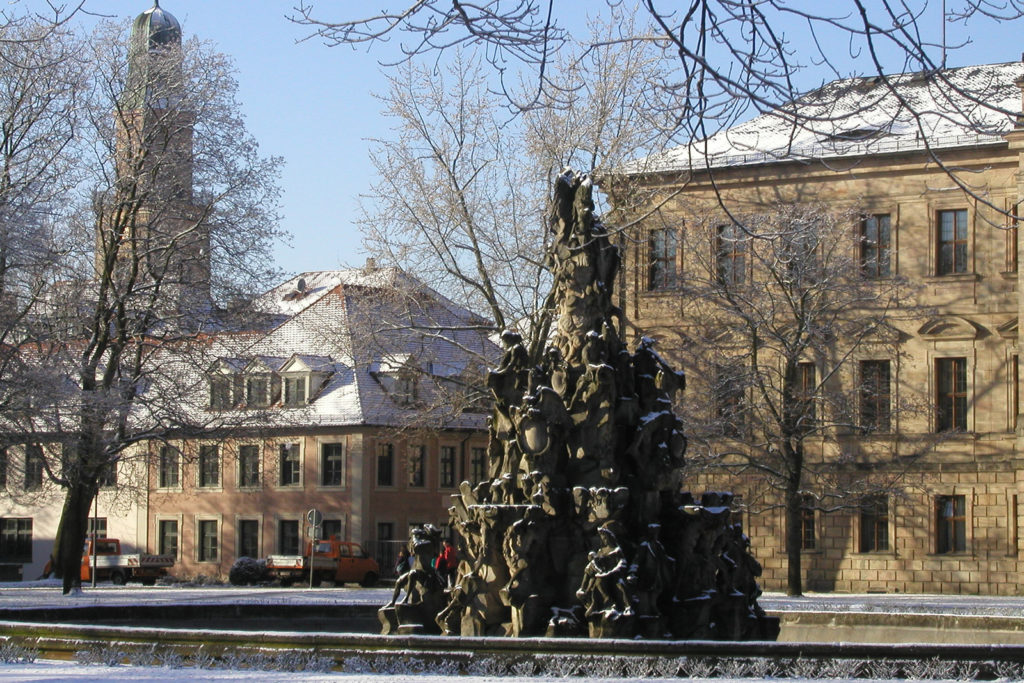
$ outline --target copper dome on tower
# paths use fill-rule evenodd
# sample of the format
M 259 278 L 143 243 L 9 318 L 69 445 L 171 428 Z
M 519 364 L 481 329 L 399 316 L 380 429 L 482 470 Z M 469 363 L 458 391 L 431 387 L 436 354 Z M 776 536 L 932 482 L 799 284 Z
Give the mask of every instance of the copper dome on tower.
M 159 6 L 159 0 L 155 0 L 153 7 L 145 11 L 134 20 L 132 31 L 132 45 L 141 47 L 144 39 L 147 50 L 171 44 L 180 44 L 182 35 L 180 24 L 174 16 Z

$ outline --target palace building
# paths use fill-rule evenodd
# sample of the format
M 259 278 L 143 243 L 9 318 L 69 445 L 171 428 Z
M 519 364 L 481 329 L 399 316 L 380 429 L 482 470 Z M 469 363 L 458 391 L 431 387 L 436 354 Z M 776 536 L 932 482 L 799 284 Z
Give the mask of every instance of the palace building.
M 765 296 L 785 288 L 769 280 L 835 276 L 821 268 L 826 261 L 852 263 L 855 271 L 830 308 L 850 315 L 844 330 L 778 370 L 801 403 L 808 473 L 799 490 L 806 501 L 799 518 L 803 587 L 808 590 L 1009 594 L 1019 593 L 1022 468 L 1018 323 L 1023 306 L 1017 222 L 1024 185 L 1024 129 L 1020 124 L 1024 64 L 1015 62 L 829 83 L 791 105 L 655 157 L 603 183 L 623 218 L 647 215 L 627 238 L 625 313 L 633 327 L 659 340 L 661 352 L 680 359 L 695 358 L 695 345 L 712 346 L 749 369 L 752 349 L 735 346 L 738 327 L 709 331 L 749 295 L 748 335 L 756 352 L 784 357 L 786 350 L 770 348 Z M 729 489 L 743 502 L 737 509 L 763 568 L 762 584 L 773 591 L 786 588 L 785 512 L 780 487 L 769 485 L 768 469 L 781 461 L 745 418 L 755 418 L 762 387 L 727 381 L 727 360 L 720 365 L 689 366 L 686 402 L 693 420 L 684 427 L 690 435 L 696 424 L 717 425 L 689 443 L 689 482 L 694 490 Z M 813 222 L 840 226 L 828 239 L 794 237 L 770 263 L 766 254 L 775 237 Z M 854 339 L 857 314 L 875 321 Z M 801 263 L 815 263 L 817 275 L 795 275 Z M 808 284 L 801 291 L 810 298 L 828 295 Z M 858 484 L 879 480 L 874 496 Z M 642 206 L 626 206 L 637 195 L 645 198 Z M 883 291 L 889 308 L 880 312 Z

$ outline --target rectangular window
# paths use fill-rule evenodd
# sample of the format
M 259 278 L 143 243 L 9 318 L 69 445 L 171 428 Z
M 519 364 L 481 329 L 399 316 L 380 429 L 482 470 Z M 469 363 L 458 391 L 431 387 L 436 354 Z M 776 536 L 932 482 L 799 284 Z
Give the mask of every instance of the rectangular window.
M 218 374 L 210 377 L 210 407 L 213 409 L 227 409 L 232 407 L 232 380 L 231 376 Z
M 816 419 L 816 395 L 817 391 L 816 368 L 813 362 L 799 362 L 797 366 L 797 386 L 798 398 L 801 402 L 802 421 L 806 422 L 808 426 L 813 424 Z
M 964 495 L 950 495 L 936 497 L 936 554 L 966 552 L 966 500 Z
M 394 486 L 394 449 L 391 443 L 378 444 L 377 457 L 377 487 L 389 487 Z
M 284 378 L 284 404 L 290 406 L 300 406 L 306 404 L 306 376 L 288 377 Z
M 278 528 L 278 552 L 282 554 L 295 555 L 299 553 L 299 520 L 280 520 Z
M 719 365 L 715 369 L 714 403 L 715 417 L 719 428 L 716 430 L 726 437 L 739 437 L 743 431 L 744 417 L 744 412 L 743 408 L 745 395 L 743 382 L 736 367 L 725 365 Z
M 869 432 L 889 432 L 891 425 L 890 419 L 891 413 L 891 385 L 890 362 L 886 360 L 867 360 L 860 362 L 860 394 L 859 399 L 860 425 L 863 430 Z
M 165 488 L 177 487 L 180 483 L 180 454 L 177 448 L 170 446 L 161 446 L 159 455 L 158 487 Z
M 301 482 L 301 471 L 299 453 L 299 445 L 296 443 L 287 443 L 279 445 L 279 464 L 280 478 L 279 482 L 281 486 L 298 486 Z
M 199 478 L 198 483 L 199 487 L 216 487 L 220 486 L 220 462 L 219 449 L 217 445 L 201 445 L 199 452 Z
M 28 444 L 25 449 L 24 486 L 24 490 L 34 490 L 39 489 L 42 485 L 44 470 L 44 457 L 42 447 L 36 444 Z
M 457 472 L 456 474 L 456 448 L 453 446 L 441 446 L 440 451 L 440 486 L 443 488 L 454 488 L 456 485 Z
M 801 550 L 807 551 L 816 549 L 816 537 L 815 518 L 814 499 L 810 496 L 804 496 L 801 508 Z
M 377 542 L 390 541 L 394 540 L 394 523 L 390 522 L 378 522 L 376 526 L 377 530 Z
M 249 407 L 264 407 L 269 405 L 270 395 L 270 380 L 268 376 L 264 374 L 247 376 L 245 385 L 246 395 L 246 402 Z
M 1020 370 L 1019 355 L 1015 354 L 1011 356 L 1011 366 L 1010 409 L 1010 429 L 1015 431 L 1018 427 L 1019 416 L 1020 412 Z
M 0 562 L 26 564 L 32 562 L 32 518 L 5 518 L 0 520 Z
M 341 539 L 342 537 L 342 520 L 337 518 L 333 519 L 324 519 L 322 525 L 322 535 L 323 539 L 330 539 L 334 537 Z
M 1016 556 L 1018 553 L 1019 537 L 1019 533 L 1018 494 L 1013 494 L 1008 501 L 1008 545 L 1007 552 L 1008 556 Z
M 100 518 L 92 517 L 88 519 L 87 534 L 88 538 L 92 538 L 95 533 L 95 538 L 107 538 L 107 518 Z
M 251 488 L 261 486 L 260 470 L 260 447 L 256 445 L 244 445 L 239 447 L 239 487 L 244 488 Z
M 344 453 L 343 444 L 339 443 L 325 443 L 321 445 L 321 484 L 324 486 L 342 486 L 344 482 Z
M 746 242 L 745 235 L 740 227 L 734 224 L 718 225 L 716 240 L 716 257 L 717 277 L 720 284 L 727 285 L 739 285 L 745 281 L 746 271 Z
M 487 475 L 487 449 L 482 447 L 475 447 L 471 449 L 471 473 L 472 483 L 476 484 L 484 481 Z
M 408 457 L 408 475 L 407 486 L 417 488 L 425 486 L 426 448 L 421 445 L 414 445 L 409 448 Z
M 162 555 L 169 555 L 177 557 L 179 548 L 179 533 L 177 520 L 160 520 L 158 523 L 158 553 Z
M 201 562 L 216 562 L 218 558 L 218 523 L 216 520 L 200 520 L 198 523 L 197 533 L 198 539 L 198 552 L 197 559 Z
M 1005 231 L 1005 272 L 1014 273 L 1018 271 L 1018 221 L 1010 217 L 1008 225 Z M 1011 207 L 1010 211 L 1016 211 L 1018 207 Z
M 868 278 L 883 278 L 891 275 L 891 220 L 889 214 L 876 214 L 864 217 L 861 223 L 861 265 L 862 271 Z
M 860 510 L 860 553 L 889 551 L 888 531 L 889 524 L 888 501 L 884 496 L 874 496 L 865 501 Z
M 666 228 L 650 230 L 648 246 L 649 256 L 648 290 L 673 289 L 677 284 L 676 258 L 677 254 L 677 236 L 674 229 Z
M 937 255 L 936 274 L 943 275 L 968 272 L 968 213 L 966 209 L 946 210 L 937 212 Z
M 238 547 L 237 552 L 239 557 L 260 558 L 259 537 L 259 520 L 248 519 L 238 520 L 237 539 L 238 537 Z
M 942 358 L 936 360 L 936 421 L 937 431 L 967 431 L 967 367 L 966 358 Z

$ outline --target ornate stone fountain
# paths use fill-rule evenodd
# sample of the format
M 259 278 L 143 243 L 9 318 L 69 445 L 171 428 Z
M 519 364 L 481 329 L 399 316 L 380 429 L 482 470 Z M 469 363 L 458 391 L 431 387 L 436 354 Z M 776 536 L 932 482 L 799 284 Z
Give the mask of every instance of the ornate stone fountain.
M 757 603 L 759 566 L 739 525 L 730 520 L 730 493 L 705 493 L 699 501 L 680 490 L 686 440 L 671 402 L 686 380 L 657 354 L 652 340 L 643 338 L 631 353 L 620 339 L 621 312 L 611 300 L 621 255 L 593 211 L 592 184 L 588 176 L 566 171 L 556 182 L 551 230 L 555 233 L 549 258 L 558 305 L 558 330 L 540 362 L 533 363 L 517 332 L 503 333 L 504 357 L 487 379 L 494 401 L 490 432 L 488 480 L 473 487 L 465 481 L 450 510 L 461 560 L 456 584 L 448 590 L 432 575 L 428 559 L 437 555 L 441 532 L 430 527 L 417 531 L 409 545 L 415 568 L 399 578 L 393 601 L 379 611 L 384 633 L 438 632 L 467 636 L 487 635 L 747 639 L 775 639 L 779 622 L 766 616 Z

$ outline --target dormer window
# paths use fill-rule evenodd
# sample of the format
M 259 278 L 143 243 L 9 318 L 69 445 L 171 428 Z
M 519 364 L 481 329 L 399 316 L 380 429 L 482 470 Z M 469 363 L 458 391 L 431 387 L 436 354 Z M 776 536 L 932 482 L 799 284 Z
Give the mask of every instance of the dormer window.
M 219 410 L 231 408 L 233 406 L 232 395 L 232 379 L 229 375 L 217 374 L 210 378 L 210 408 Z
M 240 402 L 242 396 L 238 373 L 244 364 L 241 359 L 233 358 L 219 358 L 208 371 L 209 383 L 209 407 L 213 410 L 225 410 L 233 408 Z
M 298 406 L 305 405 L 307 394 L 307 375 L 300 376 L 284 377 L 283 381 L 284 393 L 284 404 L 287 406 Z
M 418 399 L 418 381 L 422 371 L 411 356 L 404 354 L 388 357 L 377 363 L 372 364 L 370 370 L 371 375 L 381 386 L 394 402 L 400 405 L 406 406 L 415 403 Z
M 413 372 L 406 370 L 395 375 L 392 393 L 395 401 L 403 405 L 408 405 L 414 403 L 418 397 L 418 379 Z
M 265 407 L 269 405 L 270 401 L 270 385 L 271 387 L 270 375 L 266 374 L 256 374 L 246 377 L 245 385 L 246 403 L 249 407 Z
M 296 354 L 281 365 L 278 371 L 281 383 L 283 405 L 287 407 L 305 406 L 315 398 L 333 372 L 333 363 L 329 356 L 320 356 Z

